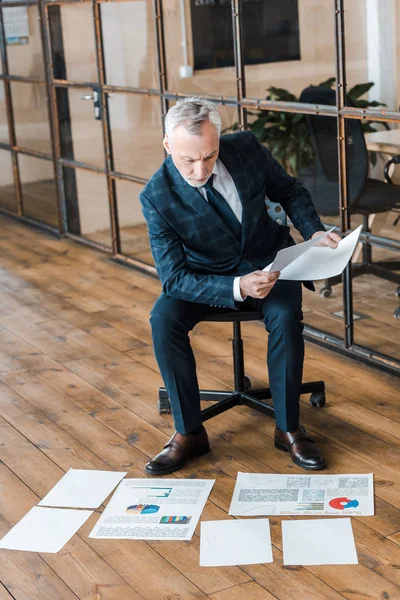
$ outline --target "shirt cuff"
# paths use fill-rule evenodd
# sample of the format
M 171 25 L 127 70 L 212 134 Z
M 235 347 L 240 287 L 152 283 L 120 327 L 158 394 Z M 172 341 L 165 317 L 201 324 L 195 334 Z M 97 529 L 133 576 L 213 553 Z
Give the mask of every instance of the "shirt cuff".
M 246 299 L 244 298 L 242 298 L 240 291 L 240 277 L 236 277 L 234 278 L 233 287 L 233 292 L 234 300 L 237 302 L 242 302 Z

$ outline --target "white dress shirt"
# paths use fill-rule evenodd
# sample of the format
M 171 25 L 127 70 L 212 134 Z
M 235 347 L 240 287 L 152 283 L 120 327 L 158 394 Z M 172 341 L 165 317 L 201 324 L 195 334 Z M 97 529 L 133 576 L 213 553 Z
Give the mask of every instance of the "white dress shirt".
M 229 172 L 223 164 L 220 159 L 217 159 L 213 169 L 213 186 L 224 198 L 234 213 L 240 224 L 242 223 L 242 205 L 234 182 Z M 243 301 L 240 291 L 240 277 L 235 277 L 233 287 L 233 295 L 235 301 Z M 199 191 L 208 202 L 206 191 L 203 186 L 199 188 Z

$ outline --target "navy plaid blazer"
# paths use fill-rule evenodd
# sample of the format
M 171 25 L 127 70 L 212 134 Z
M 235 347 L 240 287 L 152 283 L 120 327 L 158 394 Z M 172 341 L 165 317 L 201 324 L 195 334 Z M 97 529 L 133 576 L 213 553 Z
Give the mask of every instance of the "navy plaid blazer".
M 278 250 L 294 243 L 290 236 L 288 227 L 279 225 L 269 217 L 265 203 L 266 195 L 271 201 L 280 203 L 305 240 L 317 231 L 324 230 L 308 192 L 299 181 L 289 175 L 249 130 L 221 136 L 219 157 L 233 178 L 243 207 L 241 244 L 230 229 L 198 190 L 184 181 L 169 156 L 149 181 L 140 195 L 143 213 L 147 222 L 151 247 L 157 271 L 166 295 L 183 300 L 237 309 L 233 296 L 233 277 L 263 268 L 273 260 Z

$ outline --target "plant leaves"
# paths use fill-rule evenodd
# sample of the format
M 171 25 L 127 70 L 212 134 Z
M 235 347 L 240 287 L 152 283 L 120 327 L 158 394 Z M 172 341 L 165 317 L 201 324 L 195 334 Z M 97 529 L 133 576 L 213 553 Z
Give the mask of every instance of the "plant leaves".
M 380 106 L 386 106 L 386 104 L 378 102 L 378 101 L 370 101 L 363 99 L 359 99 L 354 101 L 353 102 L 356 108 L 364 108 Z
M 252 132 L 256 135 L 257 138 L 264 133 L 264 122 L 260 120 L 258 120 L 251 124 L 251 128 Z
M 367 92 L 375 85 L 374 82 L 369 82 L 367 83 L 357 84 L 350 89 L 347 94 L 350 99 L 354 101 L 361 97 L 363 95 Z
M 291 93 L 287 90 L 282 88 L 277 88 L 272 86 L 268 88 L 269 93 L 273 100 L 278 100 L 283 101 L 294 102 L 298 101 L 297 97 L 293 94 Z
M 376 101 L 370 101 L 372 102 L 368 102 L 368 106 L 373 107 L 382 106 L 386 106 L 388 105 L 382 102 Z
M 326 87 L 330 89 L 335 81 L 336 81 L 336 78 L 334 77 L 330 77 L 332 78 L 329 78 L 325 81 L 318 84 L 317 83 L 317 87 Z

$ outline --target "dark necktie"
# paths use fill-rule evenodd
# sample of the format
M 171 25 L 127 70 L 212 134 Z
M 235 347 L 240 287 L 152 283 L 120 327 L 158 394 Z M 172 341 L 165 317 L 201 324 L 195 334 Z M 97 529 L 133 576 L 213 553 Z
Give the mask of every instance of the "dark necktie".
M 241 225 L 239 221 L 229 205 L 222 195 L 213 187 L 213 174 L 204 186 L 203 186 L 206 191 L 207 197 L 209 203 L 219 215 L 225 223 L 232 231 L 238 241 L 241 239 Z

